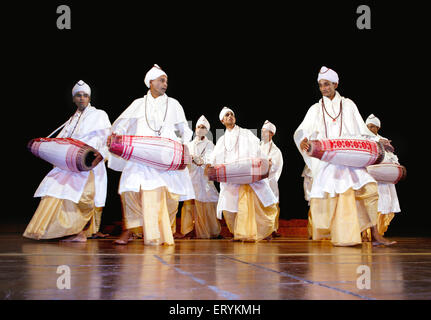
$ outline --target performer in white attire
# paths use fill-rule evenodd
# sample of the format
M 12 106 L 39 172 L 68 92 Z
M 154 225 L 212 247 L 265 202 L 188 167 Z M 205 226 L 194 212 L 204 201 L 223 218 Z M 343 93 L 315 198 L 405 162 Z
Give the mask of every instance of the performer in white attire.
M 266 155 L 270 159 L 272 163 L 268 178 L 270 186 L 273 192 L 277 199 L 277 211 L 278 211 L 275 223 L 275 230 L 278 230 L 279 224 L 279 216 L 280 212 L 279 203 L 279 193 L 278 182 L 280 178 L 282 172 L 283 164 L 283 158 L 282 154 L 280 150 L 273 141 L 273 137 L 276 132 L 276 126 L 272 123 L 266 120 L 263 125 L 261 132 L 261 141 L 260 146 L 262 153 Z M 274 230 L 273 236 L 280 237 L 278 236 L 282 236 Z
M 240 185 L 229 183 L 220 183 L 220 193 L 217 208 L 217 215 L 220 220 L 223 214 L 230 232 L 234 234 L 234 240 L 243 241 L 258 241 L 269 237 L 275 229 L 275 222 L 277 215 L 277 199 L 270 187 L 269 180 L 266 178 L 253 183 Z M 226 128 L 225 134 L 218 140 L 211 156 L 210 163 L 213 166 L 219 164 L 228 163 L 247 158 L 268 158 L 261 151 L 258 138 L 249 130 L 239 127 L 236 123 L 236 119 L 234 113 L 230 108 L 224 107 L 219 114 L 219 118 Z
M 113 243 L 120 244 L 128 244 L 131 229 L 142 227 L 145 244 L 152 245 L 164 244 L 169 245 L 174 245 L 173 230 L 174 218 L 178 208 L 178 202 L 195 198 L 194 192 L 188 169 L 171 171 L 165 171 L 153 168 L 137 162 L 128 161 L 111 154 L 108 164 L 109 168 L 122 172 L 119 187 L 123 208 L 124 230 L 121 236 Z M 188 126 L 183 108 L 176 99 L 169 97 L 165 94 L 168 86 L 168 78 L 166 74 L 158 65 L 154 65 L 146 74 L 144 81 L 149 90 L 143 98 L 136 99 L 120 116 L 114 123 L 112 127 L 112 133 L 119 135 L 157 136 L 171 139 L 183 143 L 189 142 L 194 132 Z
M 377 230 L 377 210 L 378 198 L 377 183 L 368 173 L 365 168 L 358 168 L 347 166 L 337 165 L 307 156 L 306 151 L 310 148 L 309 140 L 319 139 L 350 138 L 370 139 L 375 141 L 379 140 L 367 128 L 356 106 L 352 100 L 343 97 L 336 91 L 339 81 L 337 73 L 331 69 L 322 66 L 317 79 L 322 96 L 319 102 L 310 107 L 303 121 L 294 133 L 294 141 L 302 155 L 306 164 L 311 171 L 313 184 L 310 193 L 310 205 L 312 224 L 312 238 L 317 240 L 329 237 L 334 245 L 349 246 L 361 243 L 361 231 L 371 227 L 375 244 L 389 245 L 394 243 L 382 237 Z M 384 145 L 385 149 L 389 150 L 393 148 L 388 141 L 381 141 Z
M 210 124 L 206 118 L 202 115 L 197 121 L 195 131 L 196 135 L 192 142 L 188 144 L 189 151 L 193 158 L 192 164 L 189 166 L 190 174 L 194 188 L 195 194 L 195 199 L 184 201 L 181 212 L 181 234 L 186 235 L 195 230 L 196 238 L 200 238 L 204 239 L 215 238 L 219 236 L 221 229 L 220 223 L 217 219 L 216 209 L 219 195 L 213 181 L 209 181 L 204 174 L 205 167 L 208 162 L 208 159 L 214 148 L 214 144 L 206 136 L 210 128 Z
M 99 152 L 93 163 L 99 163 L 91 171 L 73 172 L 54 167 L 43 180 L 33 196 L 42 198 L 40 203 L 23 236 L 34 239 L 49 239 L 70 236 L 62 241 L 70 241 L 85 242 L 88 237 L 99 232 L 102 209 L 105 204 L 107 189 L 107 173 L 103 159 L 108 157 L 106 142 L 111 125 L 107 113 L 90 105 L 91 89 L 85 82 L 80 81 L 72 88 L 72 96 L 77 109 L 75 113 L 66 123 L 56 138 L 73 138 L 88 144 Z
M 384 183 L 378 182 L 378 191 L 379 195 L 378 206 L 378 217 L 377 226 L 378 232 L 382 235 L 386 232 L 390 223 L 394 217 L 395 213 L 401 212 L 398 198 L 395 185 L 394 184 Z M 381 121 L 372 114 L 366 119 L 366 124 L 369 130 L 379 139 L 387 139 L 379 135 L 378 133 L 381 127 Z M 399 164 L 398 157 L 392 152 L 387 151 L 384 158 L 383 163 L 390 163 Z

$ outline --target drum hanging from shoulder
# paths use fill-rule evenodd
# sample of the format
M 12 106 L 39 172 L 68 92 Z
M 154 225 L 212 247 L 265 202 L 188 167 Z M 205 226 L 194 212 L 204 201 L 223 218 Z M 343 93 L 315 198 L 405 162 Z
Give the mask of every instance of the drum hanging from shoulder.
M 312 140 L 309 142 L 311 146 L 307 152 L 307 155 L 320 159 L 320 160 L 334 164 L 355 167 L 368 167 L 366 166 L 377 164 L 383 161 L 385 153 L 383 146 L 380 142 L 360 139 L 324 139 L 320 140 Z
M 38 139 L 33 139 L 28 143 L 27 148 L 36 156 L 48 162 L 61 169 L 74 172 L 88 171 L 94 168 L 92 164 L 98 152 L 97 150 L 81 141 L 71 138 L 36 138 Z
M 168 138 L 152 136 L 115 135 L 113 135 L 111 141 L 109 151 L 114 154 L 119 156 L 123 159 L 133 161 L 160 170 L 170 171 L 173 170 L 183 170 L 187 165 L 191 163 L 191 158 L 187 146 Z
M 392 163 L 380 163 L 382 164 L 371 165 L 366 168 L 368 172 L 377 182 L 384 183 L 395 184 L 400 181 L 405 179 L 407 174 L 406 169 L 404 166 Z
M 237 184 L 250 184 L 261 180 L 268 177 L 269 165 L 269 161 L 265 159 L 256 158 L 254 159 L 247 159 L 236 161 L 231 163 L 216 165 L 207 169 L 207 175 L 209 180 L 213 181 Z

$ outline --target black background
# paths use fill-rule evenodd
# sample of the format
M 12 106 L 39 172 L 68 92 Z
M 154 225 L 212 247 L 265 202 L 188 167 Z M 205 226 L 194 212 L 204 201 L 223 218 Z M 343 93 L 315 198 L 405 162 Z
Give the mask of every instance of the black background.
M 387 236 L 430 236 L 430 214 L 427 207 L 428 181 L 427 145 L 428 109 L 427 90 L 418 90 L 419 82 L 427 77 L 426 30 L 427 21 L 419 17 L 423 9 L 414 4 L 377 1 L 279 2 L 202 1 L 194 2 L 117 1 L 113 2 L 91 1 L 44 1 L 2 6 L 3 95 L 2 104 L 5 142 L 3 146 L 3 197 L 4 208 L 0 223 L 28 223 L 40 200 L 32 197 L 39 183 L 52 167 L 26 150 L 29 139 L 45 136 L 68 119 L 75 110 L 71 97 L 71 88 L 81 78 L 92 88 L 92 105 L 106 111 L 112 123 L 132 101 L 146 94 L 145 73 L 157 62 L 169 76 L 168 95 L 177 99 L 183 107 L 188 120 L 195 122 L 203 113 L 210 122 L 212 134 L 223 125 L 218 121 L 218 113 L 225 104 L 235 111 L 238 125 L 251 129 L 260 129 L 266 118 L 278 126 L 274 141 L 284 154 L 284 169 L 279 183 L 281 219 L 307 219 L 308 206 L 303 196 L 303 161 L 293 141 L 293 133 L 303 119 L 309 107 L 320 99 L 317 83 L 318 70 L 324 65 L 337 71 L 340 78 L 338 91 L 355 102 L 364 119 L 372 112 L 382 121 L 381 135 L 391 139 L 401 164 L 407 166 L 408 178 L 396 185 L 402 212 L 397 214 L 390 226 Z M 108 195 L 101 224 L 121 220 L 121 204 L 117 191 L 120 174 L 108 169 Z M 57 5 L 67 4 L 71 9 L 72 30 L 60 30 L 56 28 Z M 371 9 L 371 30 L 358 30 L 356 7 L 366 3 Z

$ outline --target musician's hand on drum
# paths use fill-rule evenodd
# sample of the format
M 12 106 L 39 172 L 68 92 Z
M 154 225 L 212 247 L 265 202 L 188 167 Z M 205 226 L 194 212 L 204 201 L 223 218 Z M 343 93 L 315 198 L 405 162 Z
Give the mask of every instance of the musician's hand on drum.
M 108 148 L 110 148 L 112 141 L 112 139 L 114 139 L 116 135 L 117 134 L 113 133 L 109 136 L 108 136 L 107 140 L 107 144 Z
M 108 135 L 107 142 L 107 147 L 110 148 L 111 144 L 112 135 L 110 135 L 109 137 Z
M 307 138 L 305 138 L 301 141 L 300 145 L 300 149 L 304 151 L 308 151 L 310 147 L 310 145 Z
M 394 152 L 394 148 L 391 144 L 391 140 L 384 139 L 380 139 L 379 142 L 382 143 L 385 150 L 386 151 L 390 152 Z
M 210 164 L 206 164 L 205 168 L 204 169 L 204 175 L 207 176 L 208 176 L 208 168 L 212 166 Z

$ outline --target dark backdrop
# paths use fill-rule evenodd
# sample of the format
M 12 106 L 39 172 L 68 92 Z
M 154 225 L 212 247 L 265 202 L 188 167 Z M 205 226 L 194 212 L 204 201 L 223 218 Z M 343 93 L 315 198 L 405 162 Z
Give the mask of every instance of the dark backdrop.
M 279 184 L 281 219 L 307 218 L 308 208 L 303 196 L 302 173 L 304 163 L 293 141 L 293 134 L 309 107 L 320 98 L 316 75 L 323 64 L 338 71 L 340 79 L 338 91 L 355 102 L 363 118 L 373 113 L 382 120 L 381 135 L 392 140 L 401 163 L 408 168 L 408 179 L 396 185 L 402 212 L 397 214 L 390 227 L 388 235 L 430 235 L 430 219 L 426 207 L 426 161 L 420 155 L 426 151 L 418 141 L 427 136 L 419 130 L 428 127 L 428 120 L 414 100 L 418 93 L 413 88 L 418 78 L 412 76 L 413 70 L 417 76 L 426 72 L 416 66 L 427 64 L 421 41 L 411 36 L 423 33 L 414 16 L 422 10 L 410 4 L 407 8 L 393 3 L 332 1 L 328 2 L 237 2 L 223 3 L 218 1 L 180 2 L 175 5 L 165 2 L 44 1 L 36 3 L 20 3 L 2 11 L 4 81 L 2 102 L 4 123 L 12 124 L 3 128 L 8 137 L 4 149 L 4 208 L 0 223 L 28 223 L 40 201 L 32 195 L 51 166 L 26 151 L 26 144 L 30 139 L 47 135 L 71 116 L 75 109 L 71 100 L 71 88 L 80 78 L 92 87 L 92 105 L 107 111 L 112 123 L 134 99 L 144 96 L 147 90 L 143 81 L 145 74 L 154 63 L 159 64 L 169 75 L 168 95 L 178 99 L 184 109 L 187 119 L 195 122 L 203 113 L 211 123 L 213 135 L 222 126 L 218 119 L 219 110 L 225 105 L 234 108 L 239 126 L 259 129 L 267 118 L 277 126 L 275 142 L 282 151 L 285 165 Z M 121 204 L 117 193 L 119 173 L 108 170 L 108 195 L 102 223 L 121 220 Z M 356 26 L 356 7 L 365 3 L 371 7 L 371 30 L 359 30 Z M 72 30 L 58 30 L 56 7 L 62 3 L 71 7 Z

